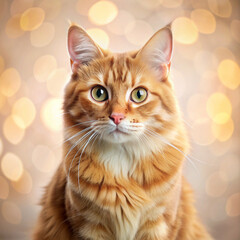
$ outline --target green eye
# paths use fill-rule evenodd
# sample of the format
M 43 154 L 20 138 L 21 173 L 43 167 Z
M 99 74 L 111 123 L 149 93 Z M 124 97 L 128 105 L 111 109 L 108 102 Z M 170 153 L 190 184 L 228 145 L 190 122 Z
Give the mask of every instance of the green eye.
M 107 91 L 104 87 L 100 86 L 96 86 L 92 88 L 91 93 L 92 97 L 95 101 L 102 102 L 108 99 L 108 95 Z
M 140 103 L 144 101 L 147 97 L 147 93 L 146 89 L 145 89 L 141 87 L 134 89 L 131 94 L 131 100 L 136 103 Z

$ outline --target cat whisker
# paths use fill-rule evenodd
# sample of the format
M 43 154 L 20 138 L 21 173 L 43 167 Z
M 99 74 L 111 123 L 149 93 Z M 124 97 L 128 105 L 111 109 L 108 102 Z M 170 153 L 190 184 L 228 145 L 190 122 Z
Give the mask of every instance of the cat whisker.
M 156 132 L 149 129 L 146 129 L 147 132 L 151 135 L 156 137 L 164 143 L 168 145 L 169 146 L 170 146 L 182 154 L 183 154 L 183 155 L 192 165 L 198 174 L 199 174 L 199 172 L 196 166 L 190 157 L 187 155 L 181 150 L 174 145 L 169 142 L 162 136 Z

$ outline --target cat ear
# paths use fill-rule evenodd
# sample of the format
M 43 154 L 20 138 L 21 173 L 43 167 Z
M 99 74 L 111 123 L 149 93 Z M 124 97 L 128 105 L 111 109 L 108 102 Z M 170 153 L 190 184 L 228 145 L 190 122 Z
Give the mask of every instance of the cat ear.
M 86 65 L 93 60 L 102 56 L 103 56 L 103 54 L 98 46 L 86 32 L 86 31 L 79 27 L 75 25 L 73 25 L 69 28 L 68 35 L 68 49 L 70 56 L 71 60 L 72 72 L 76 72 L 78 68 L 82 65 Z
M 136 58 L 140 58 L 143 62 L 148 64 L 150 68 L 156 70 L 158 76 L 160 74 L 162 80 L 167 78 L 169 70 L 170 70 L 172 53 L 173 47 L 173 39 L 172 35 L 171 26 L 169 25 L 161 29 L 153 35 L 150 39 L 138 53 Z

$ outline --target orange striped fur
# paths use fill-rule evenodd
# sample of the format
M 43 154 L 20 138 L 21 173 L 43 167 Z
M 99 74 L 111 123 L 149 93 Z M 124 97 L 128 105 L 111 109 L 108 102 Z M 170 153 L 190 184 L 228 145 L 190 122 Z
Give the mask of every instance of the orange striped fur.
M 182 167 L 189 148 L 188 141 L 168 74 L 170 69 L 172 46 L 172 37 L 170 28 L 166 27 L 155 34 L 140 51 L 122 54 L 113 54 L 103 50 L 93 42 L 83 29 L 76 26 L 71 26 L 69 32 L 69 49 L 73 73 L 72 77 L 65 90 L 64 107 L 64 129 L 63 160 L 47 188 L 41 203 L 42 209 L 33 236 L 34 240 L 156 240 L 212 240 L 198 219 L 193 203 L 192 191 L 182 175 Z M 91 96 L 91 89 L 98 85 L 103 86 L 108 93 L 108 99 L 102 102 L 96 102 Z M 138 87 L 142 87 L 147 90 L 147 99 L 140 103 L 133 102 L 131 98 L 132 91 Z M 111 119 L 113 112 L 124 116 L 117 128 Z

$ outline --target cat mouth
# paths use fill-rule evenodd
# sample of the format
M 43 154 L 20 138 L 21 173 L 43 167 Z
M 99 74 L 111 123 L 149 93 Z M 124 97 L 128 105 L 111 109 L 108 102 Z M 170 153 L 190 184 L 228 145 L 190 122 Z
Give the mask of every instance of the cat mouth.
M 123 131 L 118 128 L 115 129 L 115 130 L 110 133 L 115 134 L 120 134 L 127 135 L 129 134 Z

